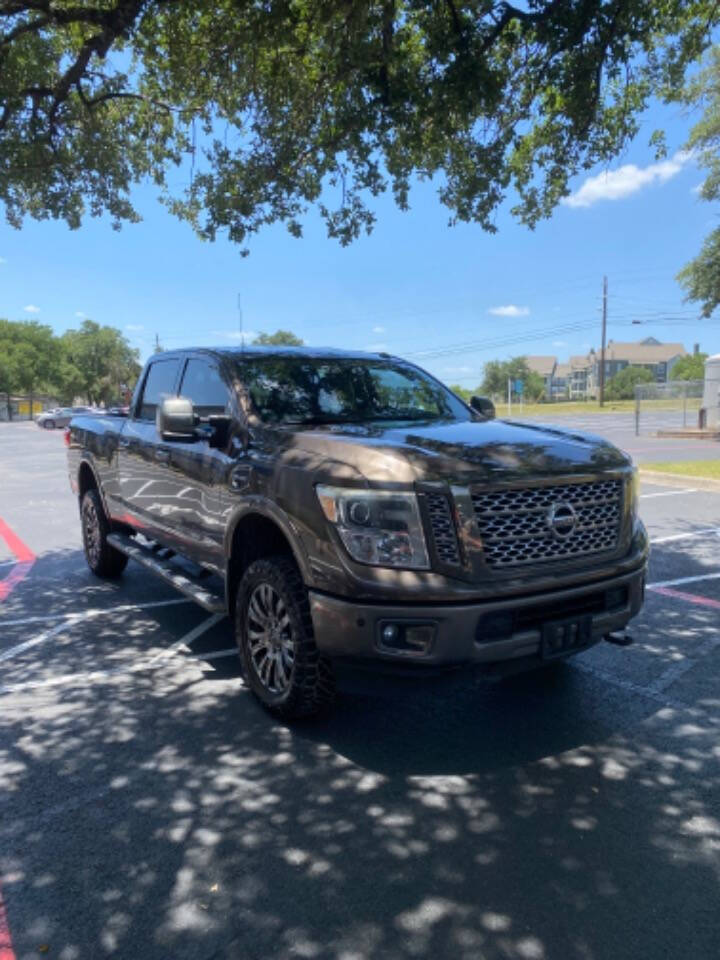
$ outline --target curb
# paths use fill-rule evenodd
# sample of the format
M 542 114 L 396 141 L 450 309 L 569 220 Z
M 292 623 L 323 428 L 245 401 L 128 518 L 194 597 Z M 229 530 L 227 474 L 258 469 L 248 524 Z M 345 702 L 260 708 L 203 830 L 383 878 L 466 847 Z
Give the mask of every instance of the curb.
M 668 473 L 640 468 L 637 473 L 642 480 L 650 481 L 654 481 L 662 485 L 681 487 L 693 487 L 697 489 L 709 490 L 720 493 L 720 480 L 673 473 Z

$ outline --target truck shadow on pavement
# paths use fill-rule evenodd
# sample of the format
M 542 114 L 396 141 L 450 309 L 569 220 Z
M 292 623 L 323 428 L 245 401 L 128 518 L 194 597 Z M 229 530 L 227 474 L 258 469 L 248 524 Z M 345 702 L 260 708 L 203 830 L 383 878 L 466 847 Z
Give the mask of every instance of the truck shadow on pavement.
M 720 679 L 698 703 L 675 707 L 603 679 L 603 670 L 647 686 L 665 670 L 689 623 L 686 609 L 652 595 L 634 630 L 639 642 L 627 652 L 603 646 L 583 656 L 593 670 L 569 663 L 551 675 L 535 673 L 495 683 L 473 671 L 396 693 L 345 693 L 333 715 L 289 728 L 262 712 L 234 672 L 207 682 L 218 661 L 168 659 L 161 668 L 0 694 L 0 869 L 3 893 L 18 958 L 34 956 L 40 944 L 62 960 L 116 956 L 147 960 L 390 957 L 597 960 L 645 957 L 716 958 L 718 933 Z M 80 623 L 65 635 L 1 664 L 3 686 L 121 661 L 172 643 L 207 616 L 190 604 L 126 611 Z M 37 615 L 30 589 L 33 579 L 47 610 L 68 612 L 74 603 L 120 606 L 166 595 L 132 573 L 120 584 L 80 600 L 81 573 L 57 580 L 52 557 L 11 597 L 12 618 Z M 717 626 L 717 611 L 697 609 L 689 643 L 701 644 Z M 191 648 L 198 654 L 230 635 L 222 622 Z M 1 651 L 29 637 L 29 627 L 2 637 Z M 703 568 L 684 559 L 684 576 Z

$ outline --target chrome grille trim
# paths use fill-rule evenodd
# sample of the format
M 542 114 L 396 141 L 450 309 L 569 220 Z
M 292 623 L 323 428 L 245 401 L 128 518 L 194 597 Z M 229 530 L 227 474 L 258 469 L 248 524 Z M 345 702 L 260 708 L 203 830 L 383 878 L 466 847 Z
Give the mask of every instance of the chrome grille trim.
M 624 480 L 619 479 L 559 484 L 537 487 L 508 488 L 471 492 L 475 517 L 480 529 L 485 560 L 489 567 L 496 569 L 585 556 L 617 549 L 621 527 Z M 571 507 L 575 517 L 575 527 L 569 535 L 559 536 L 551 531 L 549 515 L 551 508 L 562 504 Z
M 444 494 L 426 493 L 425 500 L 436 554 L 441 563 L 452 565 L 460 565 L 460 555 L 455 525 L 448 500 Z

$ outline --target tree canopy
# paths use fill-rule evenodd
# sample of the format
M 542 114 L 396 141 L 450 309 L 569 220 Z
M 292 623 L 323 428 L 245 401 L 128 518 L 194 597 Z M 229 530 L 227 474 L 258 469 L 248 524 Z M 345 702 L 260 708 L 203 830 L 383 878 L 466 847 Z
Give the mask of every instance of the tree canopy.
M 684 93 L 684 99 L 690 105 L 703 108 L 701 119 L 692 129 L 688 145 L 689 149 L 696 151 L 699 163 L 707 169 L 707 176 L 700 190 L 700 196 L 703 200 L 717 202 L 720 198 L 720 102 L 720 47 L 712 50 L 708 65 L 688 86 Z M 677 278 L 686 290 L 688 300 L 698 302 L 701 306 L 702 316 L 709 317 L 720 302 L 720 226 L 710 232 L 697 256 L 685 266 Z
M 670 374 L 670 380 L 676 380 L 680 381 L 691 380 L 704 380 L 705 370 L 705 364 L 708 354 L 700 352 L 698 353 L 681 357 L 674 365 Z
M 542 377 L 529 368 L 525 357 L 521 356 L 505 361 L 491 361 L 485 364 L 483 381 L 478 391 L 486 395 L 503 397 L 507 395 L 508 379 L 514 384 L 518 380 L 523 383 L 523 395 L 530 403 L 540 400 L 545 390 L 545 385 Z
M 609 400 L 632 399 L 635 395 L 635 387 L 639 384 L 654 382 L 655 379 L 651 371 L 643 367 L 627 366 L 621 370 L 606 383 L 605 390 L 605 398 Z
M 0 198 L 10 223 L 19 226 L 25 217 L 62 219 L 77 228 L 85 216 L 108 213 L 116 224 L 139 219 L 130 195 L 134 184 L 152 180 L 169 208 L 208 240 L 222 232 L 240 244 L 265 224 L 282 221 L 298 236 L 308 207 L 316 204 L 331 236 L 347 244 L 375 222 L 372 199 L 387 188 L 405 210 L 413 180 L 434 178 L 452 221 L 470 221 L 494 231 L 496 212 L 509 190 L 518 198 L 512 213 L 529 227 L 552 212 L 575 173 L 615 157 L 638 128 L 638 118 L 651 94 L 661 95 L 683 83 L 687 66 L 701 54 L 720 15 L 714 0 L 533 0 L 516 6 L 504 0 L 287 0 L 265 5 L 249 0 L 31 0 L 0 0 Z
M 258 345 L 279 345 L 300 346 L 304 346 L 304 341 L 292 332 L 284 329 L 278 329 L 275 333 L 271 334 L 265 333 L 261 333 L 253 340 L 253 344 Z
M 47 392 L 56 395 L 61 402 L 69 404 L 77 397 L 83 397 L 92 403 L 105 403 L 121 397 L 123 387 L 133 387 L 140 370 L 137 352 L 131 348 L 119 330 L 86 319 L 79 330 L 70 330 L 58 338 L 51 328 L 35 321 L 10 321 L 0 318 L 0 393 L 4 394 L 8 410 L 12 394 L 32 394 Z

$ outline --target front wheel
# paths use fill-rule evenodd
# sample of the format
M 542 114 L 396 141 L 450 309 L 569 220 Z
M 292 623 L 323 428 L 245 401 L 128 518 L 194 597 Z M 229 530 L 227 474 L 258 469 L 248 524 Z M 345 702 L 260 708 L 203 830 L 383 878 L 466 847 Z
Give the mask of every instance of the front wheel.
M 332 702 L 335 694 L 334 678 L 329 661 L 320 655 L 315 644 L 307 591 L 294 561 L 284 555 L 254 561 L 247 569 L 239 585 L 236 606 L 236 638 L 245 678 L 255 695 L 266 708 L 281 718 L 289 720 L 316 714 Z
M 116 578 L 120 576 L 127 565 L 128 557 L 107 543 L 107 537 L 111 530 L 97 489 L 89 489 L 83 496 L 81 504 L 81 519 L 84 550 L 87 563 L 91 571 L 97 576 L 103 578 Z
M 44 424 L 45 429 L 54 429 L 55 427 L 55 421 L 50 419 L 51 420 L 45 420 L 43 426 Z

